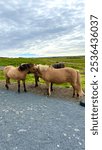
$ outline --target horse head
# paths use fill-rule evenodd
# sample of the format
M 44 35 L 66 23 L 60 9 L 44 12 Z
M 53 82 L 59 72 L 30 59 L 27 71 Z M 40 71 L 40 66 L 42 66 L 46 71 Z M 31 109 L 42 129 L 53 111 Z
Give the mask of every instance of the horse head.
M 30 64 L 26 63 L 25 64 L 21 64 L 18 68 L 19 71 L 27 71 L 30 72 L 28 73 L 33 72 L 32 70 L 33 66 L 33 64 L 29 63 Z

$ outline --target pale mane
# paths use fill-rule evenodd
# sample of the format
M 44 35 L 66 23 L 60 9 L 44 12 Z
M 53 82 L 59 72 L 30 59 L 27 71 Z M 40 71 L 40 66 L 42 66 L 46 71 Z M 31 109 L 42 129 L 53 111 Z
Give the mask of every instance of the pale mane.
M 51 66 L 47 65 L 44 65 L 40 64 L 36 66 L 40 68 L 39 69 L 42 71 L 45 70 L 45 71 Z

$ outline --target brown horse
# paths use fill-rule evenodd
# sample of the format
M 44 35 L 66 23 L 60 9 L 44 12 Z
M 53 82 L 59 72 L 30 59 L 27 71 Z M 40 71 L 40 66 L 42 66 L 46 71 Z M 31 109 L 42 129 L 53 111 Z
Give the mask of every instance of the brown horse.
M 5 86 L 8 90 L 9 88 L 8 84 L 10 84 L 10 79 L 12 79 L 17 80 L 18 84 L 18 92 L 20 92 L 20 80 L 22 80 L 25 93 L 27 91 L 26 88 L 25 82 L 26 76 L 29 72 L 32 72 L 33 74 L 33 66 L 35 65 L 31 64 L 23 64 L 18 67 L 10 66 L 6 66 L 4 69 L 4 74 L 6 79 L 6 83 Z
M 53 63 L 52 67 L 57 69 L 62 68 L 66 67 L 65 66 L 63 62 L 58 62 L 54 64 Z M 38 85 L 39 77 L 36 73 L 34 75 L 35 79 L 35 87 L 39 86 Z M 53 83 L 51 83 L 51 91 L 53 91 Z M 39 63 L 39 65 L 40 65 L 40 64 Z M 46 65 L 45 64 L 45 66 L 46 66 Z
M 34 69 L 36 73 L 40 77 L 44 80 L 45 80 L 46 83 L 48 88 L 48 95 L 51 95 L 50 83 L 54 83 L 58 84 L 65 83 L 69 82 L 72 86 L 73 88 L 73 96 L 74 98 L 76 92 L 77 96 L 83 96 L 84 94 L 81 87 L 80 76 L 80 75 L 79 71 L 76 70 L 72 68 L 64 67 L 66 68 L 56 69 L 52 67 L 46 66 L 44 68 L 44 65 L 38 66 L 40 65 L 34 65 Z

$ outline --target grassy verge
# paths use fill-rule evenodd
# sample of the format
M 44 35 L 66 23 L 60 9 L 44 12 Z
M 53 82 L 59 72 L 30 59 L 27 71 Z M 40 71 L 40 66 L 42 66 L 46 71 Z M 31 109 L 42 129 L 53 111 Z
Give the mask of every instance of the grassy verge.
M 82 88 L 85 89 L 85 57 L 83 56 L 79 56 L 77 57 L 60 57 L 44 58 L 0 58 L 0 66 L 4 66 L 11 65 L 17 66 L 21 64 L 22 63 L 26 63 L 41 64 L 46 64 L 51 65 L 57 62 L 64 62 L 65 64 L 65 66 L 70 67 L 71 67 L 80 71 L 81 75 L 81 80 Z M 33 74 L 29 74 L 27 77 L 27 78 L 26 82 L 30 83 L 34 83 L 34 76 Z M 0 80 L 5 80 L 3 73 L 2 69 L 1 71 L 0 69 Z M 70 87 L 70 84 L 65 83 L 60 85 L 55 85 L 58 86 L 62 86 L 67 88 Z M 44 82 L 41 78 L 40 81 L 41 83 L 45 83 Z

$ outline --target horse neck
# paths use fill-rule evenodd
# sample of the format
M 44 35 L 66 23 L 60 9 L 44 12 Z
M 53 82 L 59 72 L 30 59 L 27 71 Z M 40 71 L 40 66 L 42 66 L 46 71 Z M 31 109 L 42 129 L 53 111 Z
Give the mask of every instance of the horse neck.
M 43 78 L 45 75 L 47 71 L 47 69 L 46 68 L 42 68 L 40 69 L 38 75 L 39 73 L 39 76 Z
M 38 65 L 39 71 L 40 72 L 45 72 L 49 67 L 50 66 L 44 65 Z
M 30 69 L 28 70 L 23 71 L 26 73 L 24 74 L 28 74 L 30 71 Z
M 24 74 L 25 76 L 29 71 L 30 70 L 26 70 L 22 71 L 18 71 Z

